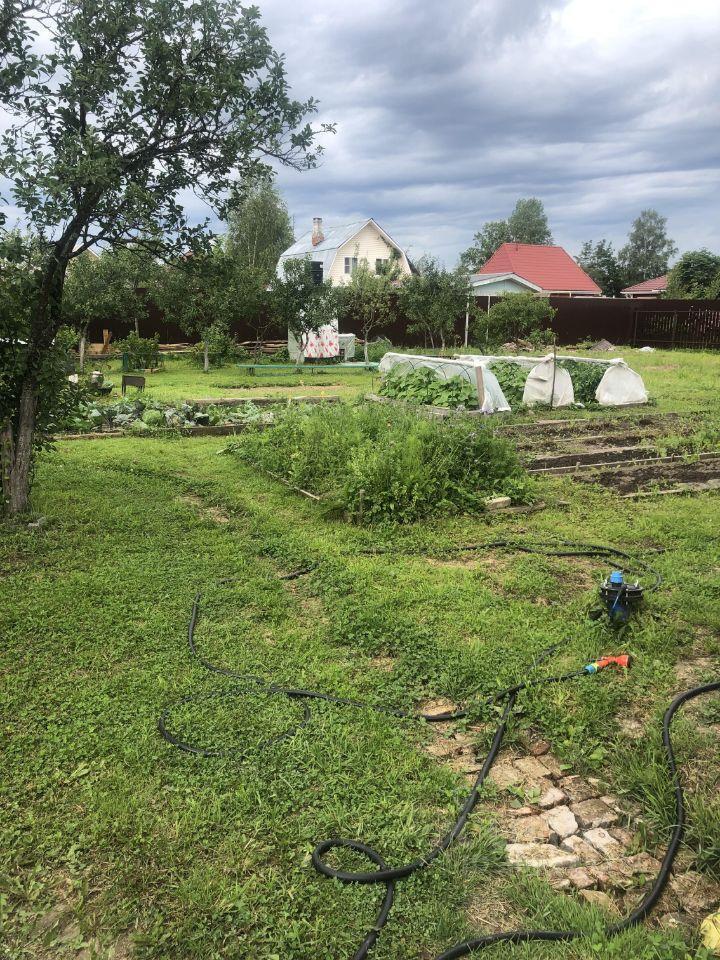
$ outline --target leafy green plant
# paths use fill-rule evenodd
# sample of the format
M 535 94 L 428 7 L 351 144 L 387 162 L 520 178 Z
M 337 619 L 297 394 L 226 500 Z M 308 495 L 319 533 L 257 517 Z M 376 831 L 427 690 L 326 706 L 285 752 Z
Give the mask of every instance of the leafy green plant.
M 379 362 L 385 354 L 393 349 L 393 345 L 389 339 L 385 338 L 381 338 L 370 342 L 367 345 L 367 356 L 369 362 Z
M 461 405 L 469 407 L 477 407 L 477 394 L 475 388 L 466 380 L 457 375 L 448 379 L 439 379 L 434 372 L 427 368 L 421 368 L 408 372 L 400 367 L 394 367 L 384 377 L 379 391 L 381 395 L 413 403 L 440 406 L 457 407 Z
M 85 388 L 70 385 L 70 395 L 75 402 L 68 401 L 52 426 L 58 432 L 84 433 L 107 430 L 130 429 L 139 421 L 149 428 L 161 428 L 180 429 L 201 425 L 228 425 L 270 421 L 274 415 L 269 411 L 261 411 L 252 401 L 240 402 L 234 407 L 211 405 L 201 407 L 197 404 L 183 403 L 172 405 L 139 397 L 131 400 L 123 399 L 111 404 L 100 404 Z
M 249 361 L 251 357 L 250 353 L 237 342 L 236 338 L 222 328 L 212 327 L 207 336 L 207 347 L 209 366 L 221 366 L 228 363 Z M 205 348 L 204 343 L 196 343 L 192 348 L 189 357 L 191 363 L 197 367 L 203 367 L 205 359 Z
M 575 401 L 588 406 L 597 405 L 596 392 L 599 384 L 610 364 L 590 363 L 584 363 L 580 361 L 568 360 L 559 360 L 557 366 L 567 371 L 570 375 L 573 385 Z
M 354 407 L 339 405 L 330 409 L 304 408 L 285 411 L 270 430 L 251 432 L 230 442 L 226 450 L 301 488 L 325 497 L 328 502 L 359 522 L 408 522 L 436 514 L 483 511 L 485 497 L 512 489 L 516 496 L 528 496 L 523 474 L 511 446 L 484 427 L 462 418 L 433 422 L 412 413 L 366 404 Z
M 550 326 L 556 311 L 551 307 L 548 299 L 528 293 L 508 293 L 503 295 L 499 302 L 492 306 L 486 317 L 478 318 L 477 333 L 484 340 L 487 332 L 487 338 L 490 343 L 501 343 L 512 340 L 528 339 L 534 342 L 546 342 L 551 334 Z
M 510 406 L 514 410 L 522 406 L 524 389 L 528 374 L 528 369 L 516 363 L 498 360 L 491 363 L 489 369 L 495 375 L 502 390 Z
M 128 354 L 128 368 L 134 370 L 152 368 L 158 366 L 160 358 L 159 345 L 159 334 L 151 338 L 144 338 L 132 331 L 127 337 L 114 343 L 116 348 L 121 354 Z

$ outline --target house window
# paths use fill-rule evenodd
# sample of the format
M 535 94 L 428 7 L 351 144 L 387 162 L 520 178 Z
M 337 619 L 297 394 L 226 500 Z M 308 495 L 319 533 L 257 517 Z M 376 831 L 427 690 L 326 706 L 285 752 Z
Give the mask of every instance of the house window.
M 376 274 L 383 274 L 387 272 L 388 268 L 389 260 L 387 259 L 377 258 L 375 262 L 375 270 Z
M 316 285 L 321 285 L 323 282 L 323 266 L 322 262 L 313 261 L 311 264 L 312 275 L 313 281 Z
M 357 269 L 358 265 L 358 257 L 344 257 L 344 270 L 345 274 L 351 274 Z

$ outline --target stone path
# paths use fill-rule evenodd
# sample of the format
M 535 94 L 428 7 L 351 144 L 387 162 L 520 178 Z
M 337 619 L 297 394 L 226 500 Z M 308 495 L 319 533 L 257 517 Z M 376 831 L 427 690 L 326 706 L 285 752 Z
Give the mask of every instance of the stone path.
M 555 889 L 575 894 L 615 917 L 631 912 L 660 870 L 660 860 L 642 849 L 642 842 L 636 830 L 639 812 L 627 808 L 597 777 L 582 778 L 564 769 L 549 751 L 549 744 L 539 741 L 532 744 L 526 756 L 503 752 L 491 770 L 489 780 L 496 786 L 499 800 L 487 808 L 496 816 L 499 829 L 507 841 L 506 854 L 510 865 L 541 871 Z M 664 927 L 693 927 L 720 905 L 720 885 L 690 868 L 694 862 L 689 854 L 677 860 L 673 877 L 651 920 Z M 473 736 L 443 724 L 427 750 L 473 783 L 481 766 L 473 748 Z

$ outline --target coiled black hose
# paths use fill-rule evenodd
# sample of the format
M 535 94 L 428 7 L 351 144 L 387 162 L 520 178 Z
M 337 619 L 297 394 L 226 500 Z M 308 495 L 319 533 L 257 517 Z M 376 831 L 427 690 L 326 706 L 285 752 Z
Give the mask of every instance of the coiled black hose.
M 312 854 L 313 867 L 323 875 L 346 883 L 385 884 L 385 894 L 375 921 L 353 956 L 353 960 L 365 960 L 388 920 L 393 903 L 396 881 L 428 867 L 458 838 L 479 799 L 481 789 L 499 752 L 510 716 L 520 693 L 531 687 L 568 681 L 586 675 L 586 670 L 582 669 L 556 676 L 534 678 L 510 687 L 486 699 L 485 704 L 504 703 L 504 709 L 482 768 L 451 829 L 425 856 L 398 867 L 390 867 L 378 852 L 360 841 L 343 838 L 331 838 L 318 843 Z M 270 695 L 280 695 L 295 700 L 318 700 L 340 705 L 372 709 L 388 715 L 437 722 L 461 719 L 468 715 L 467 709 L 437 714 L 417 714 L 339 697 L 313 690 L 278 686 L 215 664 L 200 654 L 195 643 L 195 630 L 199 614 L 200 594 L 196 594 L 188 626 L 188 642 L 191 653 L 208 671 L 243 681 L 243 685 L 226 690 L 188 696 L 163 711 L 158 722 L 160 732 L 167 741 L 184 751 L 205 756 L 227 755 L 235 750 L 200 747 L 180 739 L 169 728 L 170 715 L 175 706 L 204 699 L 244 696 L 251 690 Z M 675 712 L 686 702 L 698 696 L 720 690 L 720 681 L 693 688 L 677 696 L 665 712 L 663 723 L 663 744 L 675 795 L 675 827 L 656 879 L 636 909 L 620 922 L 607 928 L 607 936 L 613 936 L 645 919 L 653 908 L 666 884 L 685 829 L 685 805 L 670 735 L 670 726 Z M 581 930 L 513 930 L 465 941 L 442 953 L 436 960 L 453 960 L 487 948 L 497 943 L 520 943 L 532 941 L 570 941 L 586 935 Z M 367 857 L 378 869 L 367 871 L 347 871 L 330 867 L 323 857 L 333 849 L 349 849 Z M 280 742 L 294 735 L 310 722 L 309 706 L 304 702 L 302 719 L 295 726 L 261 743 L 261 748 Z M 614 548 L 592 546 L 584 549 L 580 555 L 621 557 L 638 565 L 638 560 Z M 463 549 L 477 549 L 500 545 L 535 552 L 508 540 Z M 552 646 L 536 660 L 535 667 L 556 648 Z M 643 562 L 642 567 L 656 575 L 655 588 L 661 581 L 659 575 Z
M 670 842 L 663 857 L 660 869 L 652 886 L 635 909 L 621 921 L 608 927 L 605 934 L 609 937 L 614 936 L 646 919 L 659 899 L 668 881 L 670 872 L 685 830 L 686 815 L 683 791 L 678 774 L 670 732 L 671 722 L 676 711 L 689 700 L 708 693 L 720 691 L 720 680 L 693 688 L 678 695 L 672 702 L 665 712 L 663 722 L 663 744 L 669 772 L 674 787 L 675 803 L 675 824 Z M 455 960 L 502 942 L 515 944 L 532 941 L 569 941 L 583 937 L 585 932 L 577 930 L 553 931 L 532 929 L 502 932 L 466 941 L 456 945 L 441 954 L 436 960 Z

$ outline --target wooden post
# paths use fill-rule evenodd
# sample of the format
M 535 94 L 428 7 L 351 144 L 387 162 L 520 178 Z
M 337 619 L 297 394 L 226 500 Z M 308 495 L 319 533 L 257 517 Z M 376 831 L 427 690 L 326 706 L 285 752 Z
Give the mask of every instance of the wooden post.
M 482 410 L 485 399 L 483 368 L 479 365 L 475 367 L 477 396 L 479 409 Z

